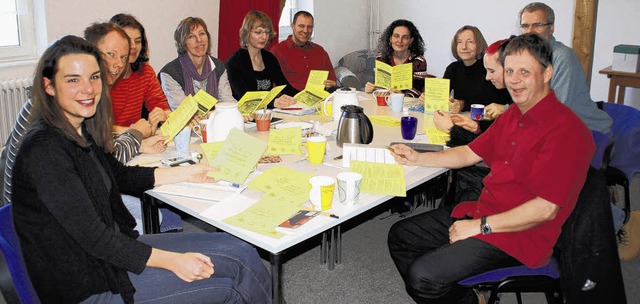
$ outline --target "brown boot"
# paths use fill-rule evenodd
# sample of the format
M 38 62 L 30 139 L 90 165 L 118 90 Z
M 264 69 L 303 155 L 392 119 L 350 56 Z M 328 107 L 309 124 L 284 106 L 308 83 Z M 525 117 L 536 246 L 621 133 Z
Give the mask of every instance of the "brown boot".
M 627 223 L 623 226 L 622 231 L 622 237 L 620 243 L 618 247 L 619 255 L 620 259 L 624 261 L 629 261 L 635 259 L 640 253 L 640 211 L 632 211 L 629 219 Z

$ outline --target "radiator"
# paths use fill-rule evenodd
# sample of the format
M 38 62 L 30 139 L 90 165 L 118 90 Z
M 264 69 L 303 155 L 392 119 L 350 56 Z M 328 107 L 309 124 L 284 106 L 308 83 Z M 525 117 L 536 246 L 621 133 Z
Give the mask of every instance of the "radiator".
M 15 123 L 17 115 L 25 102 L 27 101 L 29 93 L 28 92 L 32 82 L 32 78 L 17 78 L 8 80 L 0 81 L 0 147 L 4 147 L 6 142 L 9 137 Z

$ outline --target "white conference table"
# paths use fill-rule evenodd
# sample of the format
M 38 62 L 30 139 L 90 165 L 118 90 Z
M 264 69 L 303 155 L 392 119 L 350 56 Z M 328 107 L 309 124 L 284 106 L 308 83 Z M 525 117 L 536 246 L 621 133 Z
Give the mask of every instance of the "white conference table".
M 340 225 L 389 200 L 392 196 L 361 193 L 357 204 L 350 206 L 339 203 L 336 191 L 330 212 L 340 217 L 338 219 L 324 216 L 318 216 L 297 229 L 294 233 L 288 233 L 277 239 L 228 224 L 221 220 L 225 217 L 234 215 L 223 209 L 225 205 L 211 200 L 185 197 L 160 193 L 150 189 L 143 197 L 143 213 L 145 233 L 159 233 L 158 207 L 168 205 L 248 242 L 268 252 L 270 257 L 273 285 L 273 303 L 282 303 L 281 269 L 283 261 L 282 256 L 285 251 L 309 239 L 322 234 L 322 262 L 328 260 L 329 269 L 333 269 L 333 263 L 340 260 Z M 323 164 L 313 165 L 300 156 L 300 160 L 285 164 L 281 164 L 293 169 L 318 175 L 336 176 L 340 172 L 349 170 L 341 167 L 342 161 L 333 159 L 342 154 L 342 149 L 337 146 L 333 137 L 328 137 L 328 144 L 330 148 Z M 407 191 L 448 171 L 448 169 L 423 167 L 404 167 Z M 372 145 L 387 145 L 391 142 L 403 142 L 398 125 L 394 127 L 374 124 L 374 137 Z M 360 106 L 364 107 L 366 115 L 387 115 L 400 117 L 403 113 L 392 113 L 388 107 L 378 107 L 370 96 L 360 92 Z M 239 205 L 250 205 L 258 200 L 263 193 L 246 188 L 237 198 Z M 140 155 L 129 164 L 144 163 L 151 159 L 157 159 L 176 155 L 175 149 L 169 148 L 161 155 Z M 321 120 L 319 115 L 296 116 L 282 115 L 287 121 L 298 121 L 313 119 Z M 253 126 L 244 131 L 264 140 L 268 140 L 268 132 L 257 132 Z M 418 132 L 423 133 L 423 114 L 413 113 L 419 120 Z M 259 164 L 258 170 L 262 171 L 279 164 L 267 165 Z M 425 142 L 424 134 L 419 134 L 413 142 Z M 324 129 L 331 129 L 335 122 L 322 123 Z

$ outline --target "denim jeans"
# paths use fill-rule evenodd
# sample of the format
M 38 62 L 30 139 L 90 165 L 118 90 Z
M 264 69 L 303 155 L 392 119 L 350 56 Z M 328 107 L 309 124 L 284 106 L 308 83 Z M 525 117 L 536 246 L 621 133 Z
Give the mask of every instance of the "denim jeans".
M 130 272 L 129 277 L 136 290 L 134 297 L 135 303 L 271 303 L 272 295 L 272 287 L 271 278 L 255 249 L 249 244 L 226 233 L 170 233 L 139 236 L 138 240 L 155 248 L 177 252 L 197 252 L 202 253 L 210 257 L 214 265 L 214 273 L 211 278 L 187 283 L 168 270 L 148 267 L 139 275 Z M 81 303 L 123 303 L 120 295 L 107 292 L 90 297 Z
M 388 244 L 391 256 L 404 281 L 408 294 L 418 303 L 477 303 L 477 297 L 471 289 L 462 287 L 456 283 L 474 275 L 498 268 L 523 265 L 518 261 L 491 244 L 474 238 L 470 238 L 450 244 L 448 230 L 455 220 L 450 217 L 453 206 L 448 206 L 402 220 L 396 223 L 391 227 L 388 238 Z

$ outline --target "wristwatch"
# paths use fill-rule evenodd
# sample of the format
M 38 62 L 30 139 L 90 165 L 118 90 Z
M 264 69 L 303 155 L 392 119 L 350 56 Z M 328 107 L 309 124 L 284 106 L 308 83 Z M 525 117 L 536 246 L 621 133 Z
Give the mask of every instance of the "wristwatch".
M 481 219 L 481 221 L 480 230 L 482 235 L 487 235 L 492 233 L 491 227 L 489 225 L 486 220 L 487 216 L 483 216 Z

